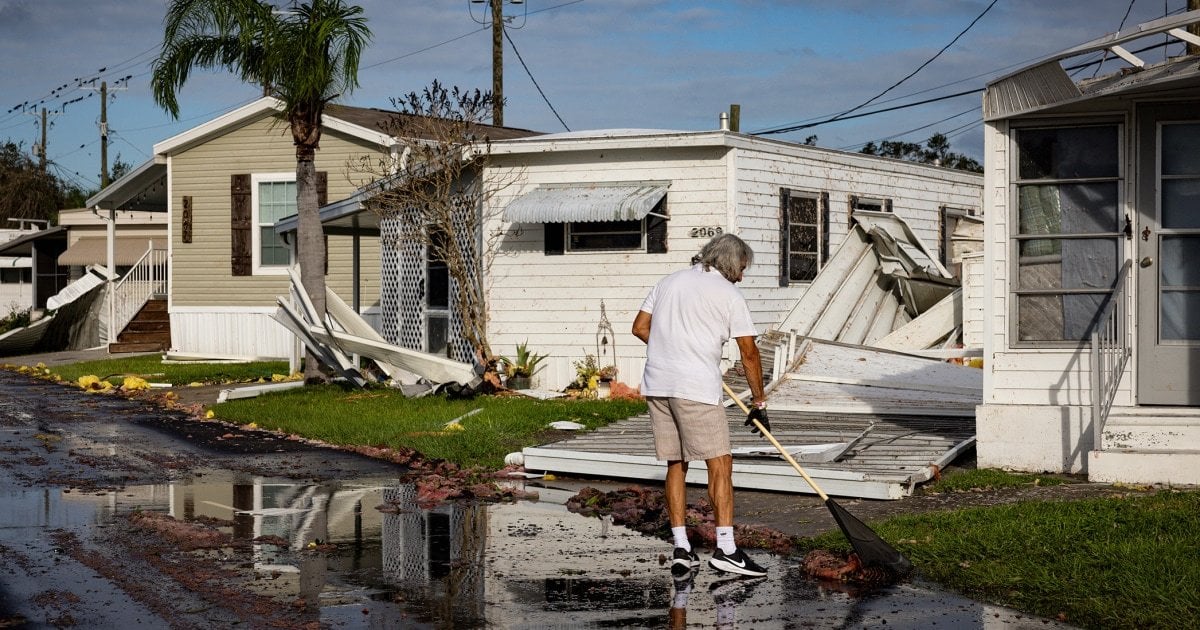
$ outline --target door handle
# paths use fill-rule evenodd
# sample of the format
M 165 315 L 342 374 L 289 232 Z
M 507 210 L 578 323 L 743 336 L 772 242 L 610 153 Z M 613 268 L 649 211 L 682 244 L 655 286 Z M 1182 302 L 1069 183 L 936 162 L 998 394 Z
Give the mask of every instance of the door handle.
M 1151 257 L 1148 256 L 1143 258 L 1140 262 L 1140 266 L 1144 268 L 1149 267 L 1154 263 Z

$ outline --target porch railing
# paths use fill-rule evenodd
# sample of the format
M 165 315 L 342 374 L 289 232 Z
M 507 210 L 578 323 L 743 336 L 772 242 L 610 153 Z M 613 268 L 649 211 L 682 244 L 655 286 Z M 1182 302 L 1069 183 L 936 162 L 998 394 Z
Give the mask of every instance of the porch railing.
M 1100 312 L 1091 332 L 1092 414 L 1095 450 L 1102 450 L 1102 440 L 1103 428 L 1108 416 L 1121 379 L 1131 354 L 1131 348 L 1126 333 L 1127 324 L 1125 288 L 1133 261 L 1127 259 L 1121 268 L 1114 283 L 1113 290 L 1102 304 Z
M 150 242 L 147 250 L 128 272 L 119 280 L 113 284 L 110 318 L 111 325 L 109 343 L 115 342 L 120 334 L 149 299 L 156 295 L 167 295 L 167 249 L 155 249 L 154 243 Z

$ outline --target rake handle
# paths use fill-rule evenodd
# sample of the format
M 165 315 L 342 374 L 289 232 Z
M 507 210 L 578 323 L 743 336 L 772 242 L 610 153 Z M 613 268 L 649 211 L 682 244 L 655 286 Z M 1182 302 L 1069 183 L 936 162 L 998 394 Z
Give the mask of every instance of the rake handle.
M 763 436 L 767 438 L 783 457 L 805 480 L 823 501 L 828 501 L 829 498 L 806 472 L 763 425 L 755 419 L 750 420 Z M 743 401 L 737 396 L 727 384 L 723 382 L 722 386 L 727 395 L 735 402 L 742 411 L 748 415 L 750 411 Z

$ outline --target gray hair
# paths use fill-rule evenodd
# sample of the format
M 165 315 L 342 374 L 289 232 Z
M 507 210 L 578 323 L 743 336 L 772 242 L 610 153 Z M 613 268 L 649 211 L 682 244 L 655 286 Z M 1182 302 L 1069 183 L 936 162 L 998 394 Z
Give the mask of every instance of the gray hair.
M 753 261 L 754 254 L 750 246 L 735 235 L 726 233 L 715 237 L 705 244 L 699 253 L 691 259 L 694 264 L 699 263 L 704 265 L 704 269 L 708 271 L 714 268 L 731 282 L 736 282 L 741 275 L 744 268 L 749 266 Z

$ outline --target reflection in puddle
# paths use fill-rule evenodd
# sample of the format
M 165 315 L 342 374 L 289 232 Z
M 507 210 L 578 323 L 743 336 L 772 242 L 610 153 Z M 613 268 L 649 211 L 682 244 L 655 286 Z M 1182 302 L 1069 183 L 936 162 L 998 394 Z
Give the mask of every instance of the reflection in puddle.
M 790 624 L 854 627 L 887 623 L 889 627 L 1052 627 L 1056 625 L 908 583 L 859 597 L 825 589 L 801 577 L 794 561 L 756 554 L 772 575 L 750 583 L 725 580 L 703 566 L 692 580 L 677 585 L 664 566 L 666 543 L 602 521 L 569 513 L 561 504 L 571 493 L 542 488 L 542 501 L 478 506 L 449 504 L 426 510 L 415 504 L 415 488 L 386 480 L 306 484 L 262 478 L 223 483 L 210 481 L 211 476 L 185 483 L 129 487 L 117 492 L 86 493 L 45 490 L 0 490 L 0 531 L 0 543 L 34 536 L 47 529 L 64 528 L 80 533 L 138 510 L 162 512 L 181 520 L 210 524 L 241 541 L 260 541 L 239 549 L 202 552 L 239 571 L 245 589 L 290 605 L 298 600 L 320 606 L 322 623 L 333 627 L 526 628 L 563 627 L 662 627 L 679 622 L 707 626 L 772 626 Z

